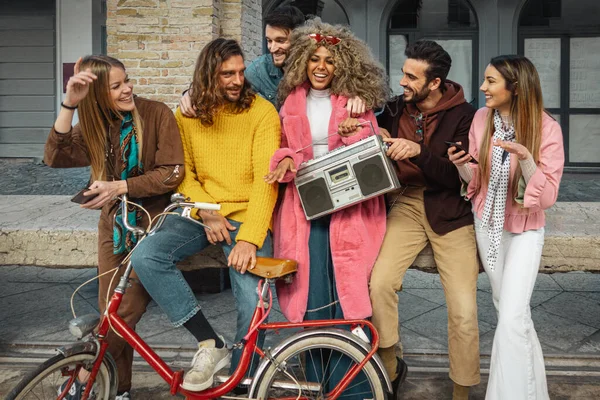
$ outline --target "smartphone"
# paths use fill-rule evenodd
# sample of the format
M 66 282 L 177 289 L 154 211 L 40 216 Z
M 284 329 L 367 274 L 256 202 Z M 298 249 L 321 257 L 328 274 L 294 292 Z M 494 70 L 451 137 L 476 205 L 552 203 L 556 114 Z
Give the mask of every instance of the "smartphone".
M 80 204 L 84 204 L 90 201 L 95 198 L 99 194 L 94 194 L 87 196 L 84 195 L 84 192 L 91 190 L 87 187 L 86 187 L 82 189 L 74 196 L 71 199 L 72 202 Z
M 468 153 L 468 152 L 462 145 L 455 142 L 447 141 L 444 142 L 450 147 L 454 146 L 457 150 L 457 151 L 461 151 L 461 150 L 465 152 L 465 155 L 470 153 Z M 471 163 L 478 164 L 477 160 L 475 160 L 471 155 L 471 159 L 469 162 Z

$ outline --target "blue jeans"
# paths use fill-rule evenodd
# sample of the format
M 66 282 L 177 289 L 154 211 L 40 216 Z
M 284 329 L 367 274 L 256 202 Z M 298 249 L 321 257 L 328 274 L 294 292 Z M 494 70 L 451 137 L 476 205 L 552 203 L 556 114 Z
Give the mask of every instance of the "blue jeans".
M 336 282 L 331 253 L 329 230 L 330 218 L 327 216 L 311 221 L 309 244 L 310 271 L 309 276 L 309 296 L 304 320 L 333 319 L 345 319 L 340 305 L 336 287 Z M 314 362 L 310 363 L 312 367 L 307 367 L 306 375 L 309 380 L 317 382 L 323 382 L 323 393 L 329 393 L 339 382 L 353 363 L 349 358 L 338 353 L 332 354 L 326 350 L 315 350 L 310 352 Z M 370 387 L 364 372 L 360 372 L 346 390 L 340 396 L 345 399 L 364 399 L 366 394 L 371 394 Z M 341 325 L 335 327 L 349 331 L 349 325 Z M 370 339 L 370 332 L 365 328 L 365 332 Z
M 210 244 L 206 237 L 204 228 L 185 218 L 169 214 L 160 229 L 152 235 L 145 238 L 135 249 L 131 258 L 132 266 L 146 290 L 166 314 L 175 326 L 181 326 L 199 311 L 200 307 L 192 290 L 180 271 L 176 267 L 176 263 L 203 250 Z M 233 294 L 235 298 L 237 311 L 237 324 L 235 342 L 239 342 L 246 334 L 258 301 L 257 286 L 260 278 L 250 273 L 241 274 L 233 268 L 228 268 Z M 237 229 L 229 232 L 233 244 L 229 245 L 225 242 L 219 243 L 227 258 L 235 245 L 235 238 L 242 223 L 231 220 L 227 220 Z M 272 257 L 272 239 L 269 231 L 261 249 L 257 250 L 257 256 Z M 242 351 L 233 351 L 232 368 L 236 367 Z M 259 335 L 259 347 L 264 340 L 264 335 Z

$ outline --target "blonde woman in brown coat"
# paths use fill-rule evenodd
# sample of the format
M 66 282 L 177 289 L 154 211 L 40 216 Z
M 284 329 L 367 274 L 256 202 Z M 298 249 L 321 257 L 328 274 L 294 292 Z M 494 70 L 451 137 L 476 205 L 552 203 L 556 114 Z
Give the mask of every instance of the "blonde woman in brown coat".
M 65 97 L 60 112 L 50 133 L 45 148 L 44 162 L 49 166 L 60 168 L 91 166 L 91 182 L 87 191 L 83 193 L 87 201 L 80 207 L 101 211 L 98 227 L 98 269 L 101 274 L 117 266 L 135 244 L 135 238 L 123 229 L 122 216 L 116 200 L 119 195 L 128 194 L 129 200 L 140 204 L 153 216 L 162 211 L 169 202 L 169 195 L 183 179 L 183 151 L 176 121 L 172 112 L 165 104 L 133 96 L 133 87 L 120 60 L 105 56 L 87 56 L 76 63 L 74 76 L 69 79 Z M 133 349 L 113 333 L 109 338 L 109 351 L 115 360 L 118 368 L 118 399 L 130 399 Z M 135 276 L 118 312 L 130 326 L 134 327 L 145 311 L 150 297 Z M 119 274 L 111 281 L 112 273 L 101 277 L 99 281 L 99 310 L 104 313 L 107 299 L 118 282 Z M 136 207 L 130 207 L 125 218 L 144 228 L 148 223 L 147 216 Z M 77 381 L 70 390 L 71 398 L 76 398 L 86 383 Z M 78 111 L 79 123 L 72 127 L 75 110 Z

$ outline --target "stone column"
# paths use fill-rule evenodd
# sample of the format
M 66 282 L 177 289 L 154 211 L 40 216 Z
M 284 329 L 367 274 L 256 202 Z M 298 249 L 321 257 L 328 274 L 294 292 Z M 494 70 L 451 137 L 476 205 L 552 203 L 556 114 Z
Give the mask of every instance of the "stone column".
M 107 0 L 107 54 L 123 61 L 135 86 L 134 91 L 141 96 L 164 102 L 172 108 L 176 107 L 180 95 L 188 86 L 191 80 L 196 59 L 201 49 L 211 40 L 219 36 L 229 37 L 240 41 L 249 61 L 260 54 L 262 33 L 262 8 L 260 0 Z

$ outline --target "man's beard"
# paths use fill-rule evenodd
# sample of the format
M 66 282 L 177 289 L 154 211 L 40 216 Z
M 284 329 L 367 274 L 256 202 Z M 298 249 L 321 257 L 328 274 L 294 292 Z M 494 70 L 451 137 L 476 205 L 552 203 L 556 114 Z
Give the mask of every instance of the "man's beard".
M 287 52 L 286 54 L 285 52 L 283 53 L 271 53 L 272 59 L 274 65 L 279 68 L 283 67 L 283 66 L 285 62 Z M 275 60 L 275 56 L 276 54 L 280 57 L 283 56 L 283 60 L 278 62 L 276 61 Z
M 415 91 L 411 89 L 412 93 L 412 98 L 409 100 L 404 99 L 406 103 L 410 103 L 413 104 L 421 102 L 425 100 L 429 95 L 431 91 L 427 85 L 426 85 L 419 91 Z
M 243 86 L 230 86 L 223 89 L 222 90 L 223 97 L 228 101 L 232 103 L 235 103 L 239 101 L 242 95 L 243 90 Z M 229 95 L 229 90 L 239 90 L 239 94 L 238 95 L 234 97 Z

